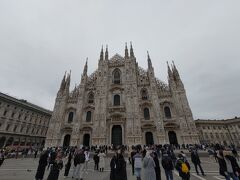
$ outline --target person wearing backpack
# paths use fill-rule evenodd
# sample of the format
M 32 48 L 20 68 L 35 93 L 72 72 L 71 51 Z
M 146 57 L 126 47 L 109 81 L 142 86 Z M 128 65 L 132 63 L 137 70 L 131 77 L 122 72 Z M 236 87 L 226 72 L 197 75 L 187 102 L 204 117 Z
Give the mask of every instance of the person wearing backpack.
M 173 162 L 170 156 L 167 152 L 163 152 L 162 161 L 162 165 L 165 171 L 166 180 L 173 180 L 173 172 L 172 174 L 173 168 Z
M 181 180 L 190 180 L 190 165 L 188 161 L 184 158 L 182 154 L 180 154 L 179 153 L 178 158 L 176 162 L 176 167 L 175 165 L 176 170 L 179 172 L 179 176 L 183 179 Z

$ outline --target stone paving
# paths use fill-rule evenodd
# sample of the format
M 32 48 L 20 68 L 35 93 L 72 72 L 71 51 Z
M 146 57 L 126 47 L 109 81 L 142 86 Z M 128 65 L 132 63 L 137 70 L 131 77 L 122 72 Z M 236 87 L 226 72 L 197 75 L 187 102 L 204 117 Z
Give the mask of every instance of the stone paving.
M 28 159 L 6 159 L 4 163 L 0 168 L 0 180 L 34 180 L 35 175 L 37 166 L 38 164 L 38 159 L 26 158 Z M 191 164 L 191 180 L 224 180 L 224 178 L 219 175 L 218 170 L 218 164 L 212 160 L 208 158 L 204 157 L 205 158 L 201 158 L 202 162 L 203 169 L 205 170 L 207 176 L 198 176 L 195 172 L 195 170 L 193 164 Z M 109 166 L 110 159 L 108 157 L 106 160 L 106 167 L 105 172 L 101 172 L 95 171 L 93 169 L 94 164 L 92 160 L 91 160 L 88 168 L 88 174 L 84 174 L 84 180 L 109 180 L 110 171 Z M 127 166 L 128 180 L 133 180 L 137 179 L 135 177 L 131 175 L 131 166 L 128 164 Z M 178 173 L 174 170 L 174 179 L 179 180 L 182 179 L 178 177 Z M 64 169 L 60 172 L 60 176 L 59 180 L 63 180 L 64 179 L 63 174 L 64 173 Z M 161 166 L 162 180 L 165 180 L 165 176 L 162 168 Z M 46 171 L 45 174 L 45 178 L 43 179 L 46 179 L 50 171 Z M 72 179 L 71 177 L 72 173 L 72 169 L 70 173 L 70 176 L 66 179 Z

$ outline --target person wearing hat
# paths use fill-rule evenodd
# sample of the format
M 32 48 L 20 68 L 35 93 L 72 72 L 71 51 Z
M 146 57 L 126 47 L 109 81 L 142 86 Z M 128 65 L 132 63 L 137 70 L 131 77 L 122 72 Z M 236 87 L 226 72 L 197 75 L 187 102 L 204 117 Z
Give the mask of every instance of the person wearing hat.
M 176 169 L 179 173 L 179 175 L 182 179 L 183 180 L 190 180 L 190 165 L 188 161 L 186 159 L 182 154 L 179 154 L 178 157 L 178 159 L 177 159 L 175 167 Z

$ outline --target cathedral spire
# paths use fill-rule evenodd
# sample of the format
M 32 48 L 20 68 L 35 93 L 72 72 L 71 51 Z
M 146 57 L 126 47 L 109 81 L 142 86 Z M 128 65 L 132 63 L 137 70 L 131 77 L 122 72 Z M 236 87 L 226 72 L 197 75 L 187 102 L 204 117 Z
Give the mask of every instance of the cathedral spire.
M 130 56 L 131 58 L 135 57 L 134 54 L 132 44 L 132 42 L 130 42 Z
M 152 64 L 148 50 L 147 53 L 148 67 L 149 69 L 152 68 Z
M 103 61 L 103 57 L 104 55 L 103 50 L 103 46 L 102 46 L 100 54 L 100 61 Z
M 108 45 L 106 45 L 105 58 L 105 60 L 108 60 Z
M 86 58 L 86 62 L 84 68 L 83 74 L 84 76 L 87 75 L 88 65 L 88 58 Z
M 128 59 L 129 57 L 128 49 L 127 44 L 126 42 L 125 45 L 125 59 Z
M 174 61 L 172 61 L 173 67 L 173 74 L 175 77 L 175 79 L 180 79 L 179 73 L 175 65 Z
M 70 85 L 71 77 L 71 69 L 70 72 L 67 76 L 66 81 L 65 91 L 69 92 Z
M 66 83 L 66 70 L 62 80 L 60 87 L 60 91 L 63 91 L 65 89 Z

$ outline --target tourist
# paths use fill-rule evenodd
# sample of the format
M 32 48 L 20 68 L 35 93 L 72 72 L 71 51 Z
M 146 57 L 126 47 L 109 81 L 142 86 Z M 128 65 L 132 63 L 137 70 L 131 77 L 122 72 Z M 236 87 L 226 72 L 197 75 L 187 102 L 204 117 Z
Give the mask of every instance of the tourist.
M 130 155 L 130 161 L 132 168 L 132 175 L 134 175 L 134 168 L 135 170 L 134 165 L 134 157 L 133 159 L 134 155 L 135 157 L 136 151 L 134 146 L 132 146 L 132 151 Z
M 235 158 L 238 165 L 238 171 L 237 169 L 238 175 L 239 180 L 240 180 L 240 157 L 235 149 L 232 150 L 233 155 Z
M 58 180 L 59 175 L 60 171 L 63 167 L 62 155 L 61 152 L 58 152 L 57 156 L 52 165 L 50 171 L 49 175 L 47 179 L 48 180 Z
M 110 163 L 111 172 L 110 173 L 110 180 L 127 180 L 126 163 L 126 162 L 123 156 L 123 152 L 122 150 L 118 150 L 111 160 Z
M 47 170 L 49 170 L 49 169 L 52 165 L 55 159 L 57 154 L 56 155 L 55 149 L 51 149 L 49 155 L 48 161 L 48 165 Z M 29 150 L 29 152 L 30 152 L 30 151 Z
M 68 154 L 67 158 L 66 156 L 67 162 L 65 165 L 64 179 L 65 178 L 67 178 L 69 173 L 69 171 L 71 167 L 71 162 L 73 157 L 73 153 L 71 150 Z
M 194 165 L 197 175 L 199 175 L 198 168 L 199 167 L 201 172 L 203 176 L 205 176 L 204 172 L 202 168 L 200 159 L 198 153 L 196 149 L 193 149 L 191 153 L 191 160 Z
M 156 180 L 161 180 L 161 169 L 160 168 L 158 156 L 156 152 L 153 152 L 152 154 L 154 162 L 155 162 L 155 168 Z
M 152 157 L 150 156 L 151 152 L 148 150 L 147 149 L 146 155 L 143 159 L 143 168 L 145 169 L 144 172 L 144 180 L 156 180 L 155 166 L 156 166 L 154 161 Z
M 141 180 L 141 176 L 142 162 L 142 155 L 140 154 L 140 150 L 138 147 L 136 153 L 133 157 L 134 161 L 134 169 L 135 167 L 134 171 L 137 178 L 137 180 Z
M 36 159 L 38 152 L 37 148 L 36 150 L 35 148 L 34 155 L 34 159 Z
M 87 175 L 88 173 L 87 174 L 88 167 L 88 163 L 90 159 L 90 156 L 89 149 L 87 149 L 84 151 L 85 159 L 84 171 Z
M 48 151 L 43 151 L 41 155 L 40 156 L 39 163 L 35 177 L 36 180 L 43 180 L 44 175 L 46 167 L 48 163 Z
M 105 158 L 106 156 L 103 150 L 102 149 L 98 155 L 99 157 L 99 168 L 100 172 L 103 172 L 105 167 Z
M 78 150 L 74 158 L 74 166 L 75 166 L 73 174 L 73 178 L 75 178 L 76 180 L 80 180 L 78 179 L 82 180 L 83 174 L 84 165 L 85 159 L 85 155 L 82 149 L 81 149 L 79 150 Z
M 95 165 L 94 166 L 94 170 L 99 170 L 99 158 L 98 153 L 99 155 L 98 151 L 96 151 L 93 158 L 94 160 Z
M 163 152 L 162 161 L 162 165 L 164 169 L 166 178 L 166 180 L 173 180 L 173 174 L 172 172 L 174 168 L 173 166 L 173 162 L 169 154 L 165 151 Z
M 226 151 L 220 150 L 219 151 L 217 158 L 218 156 L 219 169 L 220 175 L 224 176 L 226 180 L 230 180 L 231 177 L 234 180 L 238 180 L 238 176 L 237 178 L 238 172 L 238 165 L 235 158 L 232 156 L 230 151 Z
M 4 153 L 2 149 L 0 152 L 0 167 L 1 167 L 5 159 Z
M 179 172 L 179 176 L 183 179 L 181 180 L 190 180 L 190 165 L 188 161 L 184 157 L 181 153 L 180 155 L 179 153 L 178 158 L 176 162 L 176 167 L 175 165 L 176 170 Z

